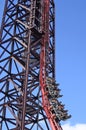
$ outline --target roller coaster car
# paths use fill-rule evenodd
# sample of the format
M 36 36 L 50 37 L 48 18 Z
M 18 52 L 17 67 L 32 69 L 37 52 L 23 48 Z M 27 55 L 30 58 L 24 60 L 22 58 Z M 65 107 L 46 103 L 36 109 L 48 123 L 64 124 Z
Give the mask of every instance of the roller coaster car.
M 63 122 L 64 121 L 72 117 L 70 116 L 72 115 L 68 115 L 63 117 L 62 118 Z
M 53 106 L 51 105 L 57 106 L 58 105 L 58 101 L 55 99 L 50 99 L 50 105 Z

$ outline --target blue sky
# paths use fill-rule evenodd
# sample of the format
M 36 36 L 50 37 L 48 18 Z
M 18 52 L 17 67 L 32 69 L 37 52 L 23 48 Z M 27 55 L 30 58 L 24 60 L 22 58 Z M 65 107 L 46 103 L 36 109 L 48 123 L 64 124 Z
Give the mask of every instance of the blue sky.
M 64 130 L 76 130 L 75 128 L 78 123 L 77 130 L 79 130 L 79 129 L 80 127 L 84 129 L 80 129 L 81 130 L 86 130 L 86 126 L 84 127 L 83 127 L 78 124 L 86 124 L 86 111 L 85 113 L 86 107 L 86 100 L 85 102 L 86 96 L 86 0 L 55 0 L 56 11 L 56 81 L 60 83 L 61 93 L 62 94 L 64 95 L 61 100 L 65 103 L 65 108 L 69 110 L 69 112 L 72 116 L 72 118 L 65 122 L 63 123 L 62 121 L 62 124 L 66 124 L 67 126 L 64 126 Z M 4 2 L 4 0 L 0 0 L 0 24 L 1 22 L 2 14 Z M 69 124 L 73 126 L 70 127 L 74 126 L 74 128 L 66 128 L 70 126 L 68 126 Z
M 85 102 L 86 96 L 86 0 L 55 0 L 56 8 L 56 78 L 59 83 L 62 90 L 63 98 L 63 102 L 67 105 L 65 106 L 69 109 L 69 113 L 73 114 L 72 115 L 72 118 L 69 120 L 72 125 L 76 124 L 77 123 L 86 123 L 86 111 L 85 113 L 86 107 L 86 100 Z

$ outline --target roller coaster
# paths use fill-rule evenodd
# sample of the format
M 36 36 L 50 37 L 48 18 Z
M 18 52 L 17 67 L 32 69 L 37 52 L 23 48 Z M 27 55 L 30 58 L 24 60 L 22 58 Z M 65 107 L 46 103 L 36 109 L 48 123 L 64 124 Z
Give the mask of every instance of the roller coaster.
M 71 117 L 65 109 L 63 103 L 58 99 L 63 96 L 60 93 L 59 85 L 55 79 L 55 5 L 53 0 L 5 0 L 5 4 L 0 33 L 0 130 L 62 130 L 60 123 L 60 121 L 65 120 Z

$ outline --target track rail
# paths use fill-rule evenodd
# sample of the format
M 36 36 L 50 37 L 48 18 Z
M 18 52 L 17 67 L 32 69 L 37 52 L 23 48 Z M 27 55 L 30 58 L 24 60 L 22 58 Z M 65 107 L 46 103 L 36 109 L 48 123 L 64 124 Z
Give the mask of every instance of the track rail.
M 44 35 L 42 41 L 41 55 L 40 60 L 40 83 L 42 94 L 43 106 L 49 121 L 51 126 L 52 130 L 62 130 L 61 126 L 59 125 L 59 121 L 58 123 L 56 122 L 53 114 L 49 111 L 50 105 L 49 98 L 47 97 L 46 86 L 47 86 L 46 83 L 46 79 L 47 81 L 46 76 L 47 76 L 46 73 L 46 44 L 48 47 L 49 41 L 49 3 L 50 5 L 49 0 L 45 0 L 44 3 L 44 7 L 43 20 L 43 24 L 44 22 L 43 27 Z
M 70 114 L 68 117 L 67 110 L 64 110 L 64 105 L 60 104 L 62 103 L 57 99 L 63 95 L 59 95 L 60 88 L 59 90 L 58 86 L 59 85 L 55 83 L 55 77 L 51 76 L 50 77 L 46 69 L 47 65 L 47 61 L 46 56 L 47 58 L 47 53 L 46 49 L 50 50 L 49 49 L 49 33 L 50 35 L 49 28 L 49 22 L 50 18 L 49 16 L 50 6 L 50 2 L 49 0 L 45 0 L 44 2 L 43 15 L 43 27 L 42 27 L 44 34 L 42 38 L 42 42 L 40 58 L 40 82 L 41 90 L 42 94 L 43 106 L 44 109 L 51 126 L 51 129 L 54 130 L 62 130 L 62 128 L 59 121 L 64 120 L 71 117 Z M 59 109 L 60 108 L 62 109 Z

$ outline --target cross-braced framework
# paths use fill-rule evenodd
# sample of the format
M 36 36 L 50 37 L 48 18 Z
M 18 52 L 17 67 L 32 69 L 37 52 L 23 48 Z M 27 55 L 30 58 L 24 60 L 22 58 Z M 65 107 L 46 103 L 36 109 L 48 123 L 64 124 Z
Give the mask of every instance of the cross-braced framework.
M 67 110 L 64 110 L 64 106 L 57 99 L 62 96 L 59 95 L 60 89 L 58 89 L 58 84 L 55 83 L 55 26 L 54 20 L 55 16 L 54 5 L 54 0 L 6 0 L 0 33 L 0 130 L 56 130 L 60 130 L 62 129 L 59 123 L 61 119 L 62 120 L 69 118 L 70 116 L 67 115 Z

